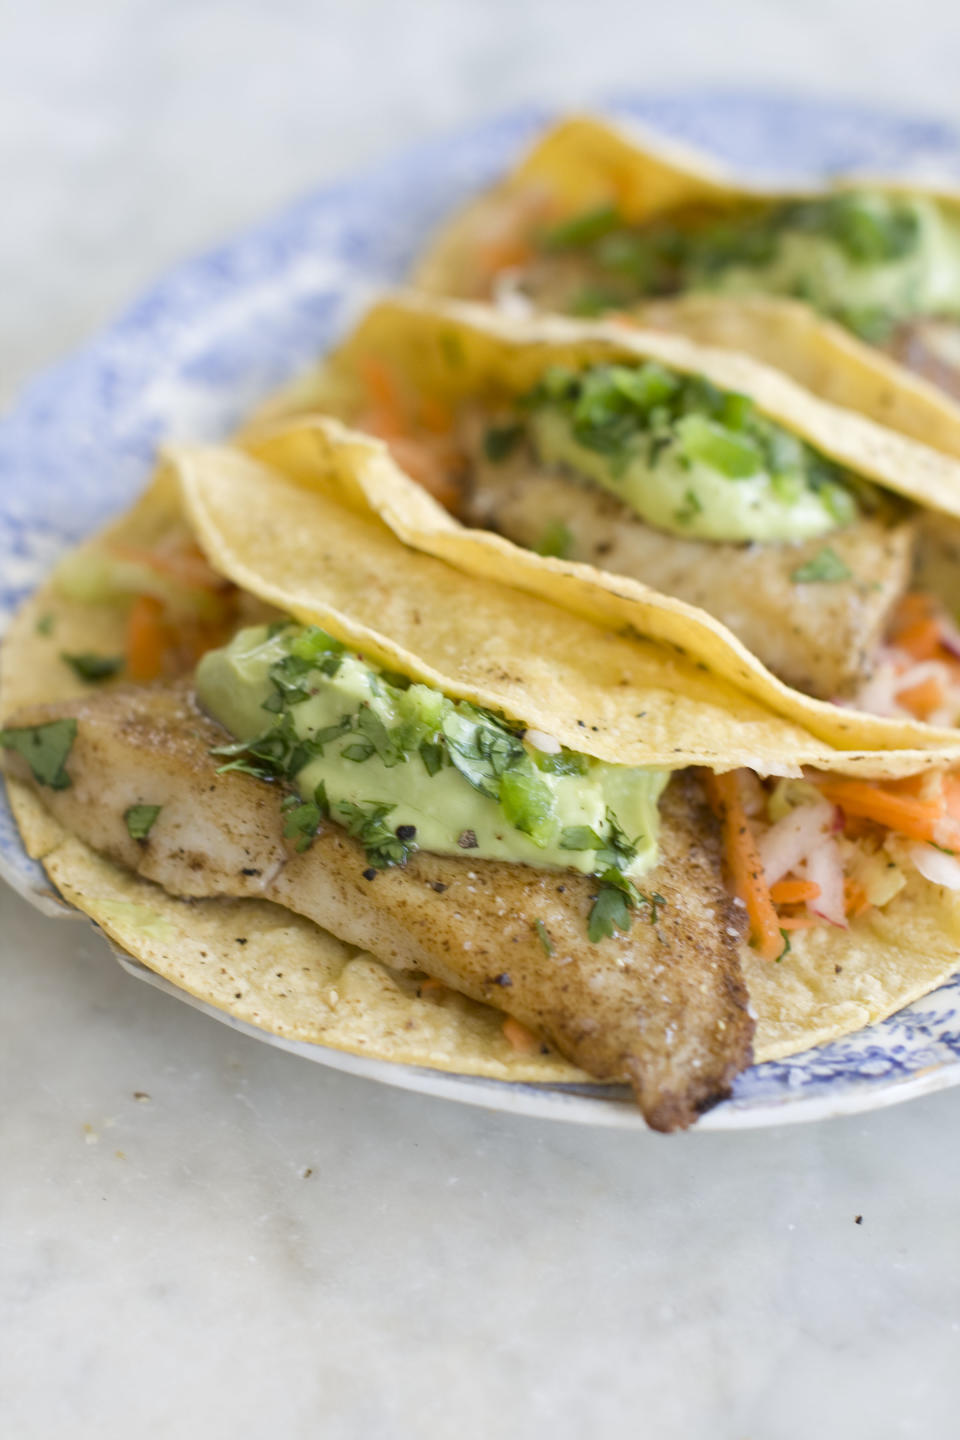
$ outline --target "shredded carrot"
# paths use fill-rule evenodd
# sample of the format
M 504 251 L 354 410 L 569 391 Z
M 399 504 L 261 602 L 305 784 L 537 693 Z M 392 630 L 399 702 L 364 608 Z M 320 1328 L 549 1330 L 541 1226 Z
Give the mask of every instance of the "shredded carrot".
M 764 959 L 775 960 L 783 951 L 782 927 L 767 886 L 754 837 L 748 823 L 741 796 L 739 771 L 722 774 L 708 774 L 708 795 L 722 825 L 727 862 L 735 892 L 746 904 L 751 930 L 751 941 Z
M 896 639 L 904 630 L 935 617 L 938 608 L 936 600 L 930 593 L 922 591 L 911 591 L 901 597 L 891 621 L 891 636 Z
M 405 472 L 448 510 L 455 511 L 458 507 L 462 497 L 452 472 L 457 466 L 456 456 L 450 447 L 440 446 L 429 438 L 419 440 L 403 437 L 397 437 L 388 441 L 390 452 L 396 462 Z
M 480 247 L 474 255 L 478 274 L 488 284 L 500 271 L 528 264 L 533 257 L 534 252 L 530 239 L 520 234 L 504 232 Z
M 789 878 L 776 881 L 770 888 L 770 899 L 776 905 L 801 903 L 819 897 L 822 888 L 815 882 Z
M 898 648 L 904 650 L 918 661 L 928 660 L 936 657 L 940 648 L 941 629 L 936 619 L 930 618 L 916 623 L 900 631 L 895 637 L 895 643 Z
M 365 427 L 385 440 L 409 435 L 410 426 L 395 377 L 384 363 L 375 356 L 367 355 L 361 359 L 358 366 L 361 378 L 367 393 L 370 411 L 364 422 Z
M 419 984 L 419 993 L 420 997 L 429 996 L 440 999 L 449 993 L 449 987 L 442 982 L 432 977 L 428 977 Z
M 541 1040 L 524 1025 L 508 1015 L 503 1022 L 502 1031 L 509 1044 L 519 1053 L 530 1054 L 535 1053 L 541 1049 Z
M 830 777 L 817 782 L 823 794 L 849 814 L 870 820 L 911 838 L 938 844 L 936 837 L 944 820 L 943 804 L 923 801 L 903 794 L 895 794 L 872 782 Z
M 936 677 L 932 676 L 927 679 L 897 692 L 896 698 L 899 703 L 920 719 L 925 719 L 942 706 L 946 698 L 943 685 Z
M 127 620 L 125 654 L 127 675 L 131 680 L 143 682 L 155 679 L 163 672 L 165 658 L 170 642 L 170 631 L 163 618 L 164 609 L 160 601 L 150 596 L 139 596 L 134 602 Z
M 793 931 L 813 928 L 821 923 L 816 917 L 801 915 L 792 915 L 788 916 L 780 915 L 778 919 L 778 930 Z M 782 938 L 778 936 L 780 943 L 780 952 L 783 948 Z
M 418 419 L 424 428 L 437 435 L 449 435 L 453 425 L 453 418 L 450 408 L 436 397 L 427 395 L 420 398 Z
M 943 780 L 943 798 L 946 811 L 951 818 L 960 821 L 960 778 L 948 774 Z

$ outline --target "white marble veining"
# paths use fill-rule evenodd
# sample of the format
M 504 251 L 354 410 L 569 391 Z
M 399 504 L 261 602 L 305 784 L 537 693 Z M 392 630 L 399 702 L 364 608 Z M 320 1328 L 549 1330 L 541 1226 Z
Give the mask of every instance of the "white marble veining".
M 6 890 L 0 901 L 0 1434 L 13 1440 L 205 1436 L 394 1440 L 645 1436 L 655 1440 L 848 1440 L 955 1435 L 960 1366 L 959 1093 L 868 1116 L 809 1127 L 663 1140 L 492 1115 L 353 1080 L 243 1039 L 125 976 L 88 927 L 43 919 Z M 103 320 L 161 268 L 305 187 L 429 131 L 528 98 L 572 101 L 599 90 L 739 81 L 847 93 L 959 117 L 957 24 L 950 4 L 917 0 L 909 8 L 864 0 L 691 0 L 654 10 L 620 0 L 457 3 L 170 0 L 162 5 L 134 0 L 0 0 L 0 173 L 5 201 L 0 237 L 0 398 Z

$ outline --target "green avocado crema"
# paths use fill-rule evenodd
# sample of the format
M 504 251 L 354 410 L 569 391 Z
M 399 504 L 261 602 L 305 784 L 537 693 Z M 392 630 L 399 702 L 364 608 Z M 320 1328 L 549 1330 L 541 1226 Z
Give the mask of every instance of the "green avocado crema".
M 611 765 L 552 744 L 548 737 L 513 726 L 501 717 L 375 666 L 319 629 L 290 624 L 242 629 L 226 647 L 205 654 L 195 674 L 198 701 L 235 737 L 236 743 L 217 748 L 225 766 L 293 785 L 303 800 L 287 797 L 287 832 L 304 849 L 326 815 L 361 840 L 373 868 L 402 863 L 413 850 L 572 869 L 598 876 L 636 902 L 631 882 L 657 863 L 658 800 L 668 778 L 667 772 Z
M 578 372 L 560 366 L 548 369 L 535 389 L 520 401 L 528 441 L 540 462 L 561 467 L 614 493 L 651 526 L 670 533 L 711 541 L 799 541 L 824 535 L 854 521 L 861 511 L 853 486 L 863 496 L 868 489 L 789 432 L 759 414 L 747 396 L 719 389 L 703 378 L 677 374 L 651 361 L 640 365 L 598 364 Z M 503 443 L 487 447 L 488 456 L 502 455 Z M 502 437 L 506 429 L 489 432 Z
M 644 296 L 703 290 L 732 294 L 764 293 L 799 297 L 870 341 L 881 342 L 899 322 L 924 316 L 960 317 L 960 217 L 953 208 L 932 197 L 851 188 L 827 196 L 739 208 L 707 218 L 659 220 L 639 228 L 629 228 L 610 206 L 564 223 L 543 237 L 548 251 L 577 251 L 588 256 L 600 282 L 588 288 L 573 308 L 596 310 Z

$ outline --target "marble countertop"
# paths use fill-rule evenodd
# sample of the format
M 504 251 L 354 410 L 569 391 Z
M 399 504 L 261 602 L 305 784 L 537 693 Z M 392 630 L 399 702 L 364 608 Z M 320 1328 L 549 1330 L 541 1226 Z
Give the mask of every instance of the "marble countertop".
M 46 919 L 0 890 L 0 1434 L 16 1439 L 203 1436 L 424 1440 L 642 1435 L 670 1440 L 781 1440 L 952 1435 L 960 1393 L 959 1092 L 819 1126 L 671 1138 L 590 1130 L 491 1114 L 353 1080 L 250 1041 L 124 975 L 89 927 Z M 960 119 L 956 82 L 960 44 L 952 5 L 914 0 L 907 32 L 901 6 L 864 0 L 683 0 L 655 15 L 624 0 L 447 3 L 172 0 L 43 0 L 31 7 L 0 1 L 0 177 L 6 202 L 0 234 L 0 403 L 34 370 L 80 341 L 165 267 L 321 180 L 434 130 L 528 98 L 572 104 L 600 91 L 742 84 L 852 95 Z

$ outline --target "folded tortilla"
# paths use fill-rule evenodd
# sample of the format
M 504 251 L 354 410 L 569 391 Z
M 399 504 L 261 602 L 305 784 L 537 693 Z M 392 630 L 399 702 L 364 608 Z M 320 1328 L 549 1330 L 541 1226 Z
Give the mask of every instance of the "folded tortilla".
M 239 439 L 249 451 L 296 474 L 301 445 L 309 463 L 311 441 L 299 438 L 295 417 L 326 412 L 358 426 L 366 423 L 370 402 L 368 371 L 371 363 L 397 376 L 412 413 L 431 406 L 449 415 L 464 406 L 480 406 L 494 413 L 531 389 L 552 365 L 581 367 L 592 362 L 658 362 L 680 373 L 705 377 L 719 387 L 749 396 L 760 413 L 854 473 L 921 507 L 931 515 L 930 530 L 942 550 L 936 590 L 950 592 L 960 514 L 960 462 L 811 395 L 782 374 L 748 357 L 693 344 L 684 337 L 629 330 L 611 322 L 580 322 L 559 317 L 514 321 L 483 306 L 402 294 L 374 305 L 348 339 L 322 364 L 269 401 Z M 803 696 L 770 675 L 722 623 L 694 607 L 653 592 L 634 579 L 570 561 L 532 557 L 500 537 L 478 531 L 465 532 L 425 498 L 410 497 L 398 522 L 401 526 L 417 514 L 428 528 L 453 530 L 457 540 L 433 540 L 425 547 L 455 545 L 458 565 L 467 554 L 480 556 L 481 574 L 499 563 L 498 574 L 510 583 L 539 586 L 555 602 L 634 627 L 646 635 L 656 615 L 656 637 L 688 647 L 696 642 L 696 657 L 839 746 L 852 723 L 847 712 Z M 910 722 L 885 722 L 904 725 L 893 744 L 910 747 L 923 743 L 929 727 Z M 574 488 L 558 478 L 557 514 L 563 515 L 563 493 Z
M 681 210 L 702 206 L 733 211 L 742 205 L 814 198 L 864 184 L 874 191 L 929 196 L 960 212 L 960 192 L 955 185 L 866 176 L 834 178 L 826 188 L 781 188 L 753 185 L 686 147 L 652 138 L 638 128 L 586 116 L 571 116 L 554 125 L 495 187 L 469 203 L 441 228 L 418 263 L 412 279 L 417 288 L 432 295 L 482 298 L 490 294 L 495 275 L 487 275 L 478 285 L 477 256 L 484 249 L 496 250 L 503 217 L 526 217 L 533 228 L 562 221 L 612 203 L 628 224 L 639 224 Z M 759 296 L 745 299 L 700 294 L 639 304 L 630 311 L 643 327 L 685 334 L 706 344 L 739 350 L 779 369 L 822 398 L 855 411 L 952 456 L 960 456 L 960 404 L 953 394 L 796 300 Z M 508 242 L 500 268 L 508 271 L 514 262 Z
M 839 750 L 663 642 L 652 619 L 645 639 L 616 633 L 605 610 L 607 592 L 590 576 L 577 577 L 582 594 L 595 593 L 596 616 L 552 603 L 530 587 L 505 585 L 495 560 L 484 575 L 476 552 L 450 548 L 438 559 L 421 509 L 426 496 L 397 470 L 382 446 L 329 422 L 309 428 L 310 465 L 301 454 L 295 476 L 226 448 L 181 449 L 145 500 L 110 530 L 112 541 L 148 544 L 162 518 L 186 516 L 210 563 L 256 601 L 322 626 L 348 643 L 445 689 L 536 723 L 586 754 L 632 764 L 752 766 L 785 775 L 806 763 L 857 775 L 894 776 L 960 761 L 957 750 Z M 33 791 L 10 781 L 11 800 L 29 851 L 43 862 L 61 894 L 93 918 L 115 942 L 192 994 L 273 1033 L 402 1062 L 517 1080 L 571 1080 L 587 1078 L 554 1054 L 518 1054 L 504 1038 L 500 1015 L 463 997 L 424 998 L 418 978 L 356 951 L 280 906 L 260 900 L 182 900 L 96 854 L 51 817 Z M 871 1023 L 939 984 L 960 964 L 960 900 L 916 876 L 888 906 L 845 930 L 798 934 L 789 956 L 776 966 L 746 955 L 745 970 L 758 1020 L 757 1059 L 788 1054 Z M 66 600 L 54 581 L 30 601 L 15 621 L 0 655 L 0 692 L 5 717 L 22 706 L 90 693 L 59 655 L 121 650 L 126 615 L 115 602 Z M 434 534 L 456 541 L 457 529 L 443 522 Z

